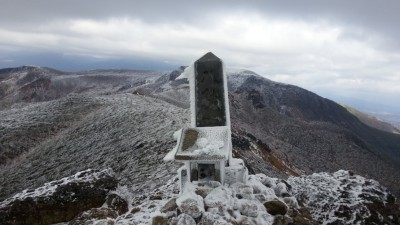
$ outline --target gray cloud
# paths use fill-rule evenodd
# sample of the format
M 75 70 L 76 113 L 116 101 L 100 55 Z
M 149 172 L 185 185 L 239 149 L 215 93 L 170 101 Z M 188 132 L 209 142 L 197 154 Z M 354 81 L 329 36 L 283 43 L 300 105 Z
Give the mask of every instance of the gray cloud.
M 2 0 L 0 10 L 0 66 L 15 65 L 34 59 L 25 55 L 42 55 L 42 60 L 36 62 L 63 67 L 56 59 L 72 63 L 71 58 L 87 59 L 88 63 L 74 64 L 75 68 L 86 65 L 113 65 L 120 66 L 135 61 L 161 68 L 189 63 L 202 54 L 210 50 L 224 58 L 228 66 L 251 69 L 274 80 L 295 84 L 327 96 L 347 95 L 352 97 L 369 96 L 373 99 L 380 99 L 385 95 L 392 102 L 400 98 L 400 31 L 399 27 L 400 15 L 400 2 L 396 0 L 376 1 L 355 0 L 323 1 L 318 0 L 296 1 L 283 0 L 275 1 L 133 1 L 124 0 L 116 2 L 92 0 L 80 1 L 75 0 L 65 1 L 43 0 L 32 1 L 12 0 Z

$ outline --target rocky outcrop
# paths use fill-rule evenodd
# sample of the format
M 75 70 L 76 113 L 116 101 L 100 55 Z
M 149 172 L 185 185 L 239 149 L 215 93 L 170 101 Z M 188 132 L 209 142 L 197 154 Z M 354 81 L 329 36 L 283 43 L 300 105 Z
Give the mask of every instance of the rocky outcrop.
M 30 191 L 26 191 L 0 203 L 0 224 L 50 224 L 60 222 L 66 222 L 70 225 L 103 224 L 129 224 L 178 225 L 245 224 L 264 225 L 268 224 L 277 225 L 315 225 L 330 221 L 335 224 L 385 224 L 394 225 L 400 222 L 400 208 L 394 196 L 389 193 L 375 181 L 342 170 L 334 173 L 321 173 L 299 177 L 291 177 L 287 181 L 269 177 L 263 174 L 250 175 L 246 183 L 237 183 L 223 186 L 215 182 L 203 182 L 187 183 L 182 193 L 178 195 L 178 180 L 172 179 L 162 186 L 152 190 L 146 195 L 135 196 L 125 187 L 118 186 L 111 170 L 99 171 L 87 170 L 70 177 L 48 183 L 44 187 Z M 116 190 L 108 193 L 112 189 Z
M 81 213 L 71 221 L 67 224 L 70 225 L 85 225 L 89 223 L 87 222 L 93 221 L 97 221 L 97 223 L 104 224 L 113 224 L 113 219 L 117 218 L 118 214 L 115 210 L 108 208 L 94 208 Z
M 117 187 L 117 181 L 114 176 L 114 173 L 110 170 L 97 171 L 95 170 L 88 170 L 78 173 L 73 176 L 65 178 L 60 180 L 47 183 L 42 187 L 32 190 L 26 190 L 0 203 L 0 224 L 8 225 L 43 224 L 49 224 L 70 221 L 80 213 L 86 210 L 99 207 L 105 202 L 107 193 Z M 96 211 L 89 214 L 100 214 L 104 211 Z M 115 210 L 113 215 L 118 216 Z M 87 214 L 82 214 L 83 219 Z
M 125 199 L 114 193 L 112 194 L 107 195 L 106 199 L 106 203 L 108 207 L 118 212 L 119 215 L 121 215 L 127 212 L 128 210 L 128 204 Z
M 179 208 L 181 212 L 190 216 L 195 219 L 199 218 L 201 217 L 203 212 L 204 212 L 204 206 L 202 202 L 199 203 L 198 199 L 190 198 L 188 198 L 184 200 L 179 204 Z M 202 201 L 201 199 L 200 201 Z
M 176 203 L 176 198 L 171 198 L 161 209 L 160 211 L 163 213 L 174 211 L 176 211 L 177 207 L 178 207 Z

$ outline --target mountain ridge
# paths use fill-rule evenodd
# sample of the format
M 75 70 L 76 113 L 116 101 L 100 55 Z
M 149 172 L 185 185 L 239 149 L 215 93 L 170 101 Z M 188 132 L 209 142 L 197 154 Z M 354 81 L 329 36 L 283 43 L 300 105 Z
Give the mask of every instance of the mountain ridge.
M 112 168 L 117 174 L 122 183 L 136 187 L 136 193 L 141 194 L 146 187 L 159 184 L 172 177 L 178 167 L 173 165 L 159 163 L 164 154 L 173 147 L 172 133 L 179 128 L 189 124 L 189 113 L 188 84 L 183 80 L 176 80 L 185 67 L 170 72 L 142 71 L 115 71 L 111 70 L 61 74 L 46 71 L 24 85 L 18 85 L 18 79 L 4 81 L 9 71 L 0 72 L 0 134 L 0 154 L 4 159 L 0 171 L 0 199 L 25 188 L 35 187 L 47 181 L 67 176 L 89 167 L 101 169 L 106 166 Z M 295 86 L 271 81 L 251 72 L 241 72 L 229 73 L 228 80 L 234 147 L 234 153 L 244 159 L 250 171 L 281 177 L 319 172 L 332 172 L 342 169 L 352 170 L 361 175 L 378 180 L 398 196 L 400 192 L 398 165 L 392 162 L 396 157 L 387 157 L 397 152 L 385 151 L 377 148 L 381 142 L 392 139 L 394 147 L 399 143 L 396 135 L 391 136 L 368 127 L 340 106 L 313 93 Z M 14 75 L 23 79 L 28 75 L 17 71 Z M 145 177 L 152 177 L 154 185 L 145 181 Z M 45 76 L 48 80 L 39 80 L 41 76 Z M 30 87 L 27 91 L 22 87 Z

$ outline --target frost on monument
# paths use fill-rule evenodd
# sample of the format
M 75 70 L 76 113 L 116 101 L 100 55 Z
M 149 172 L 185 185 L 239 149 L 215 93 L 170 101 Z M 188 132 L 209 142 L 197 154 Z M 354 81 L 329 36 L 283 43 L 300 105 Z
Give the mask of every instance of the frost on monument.
M 189 66 L 180 77 L 189 79 L 190 93 L 191 125 L 176 132 L 174 136 L 177 140 L 177 146 L 163 159 L 168 160 L 173 160 L 184 163 L 184 166 L 178 171 L 181 184 L 181 191 L 187 182 L 198 182 L 217 181 L 223 184 L 231 184 L 237 182 L 245 182 L 247 178 L 248 172 L 241 159 L 232 158 L 232 150 L 230 120 L 228 95 L 227 86 L 227 81 L 222 60 L 215 56 L 213 53 L 209 52 Z

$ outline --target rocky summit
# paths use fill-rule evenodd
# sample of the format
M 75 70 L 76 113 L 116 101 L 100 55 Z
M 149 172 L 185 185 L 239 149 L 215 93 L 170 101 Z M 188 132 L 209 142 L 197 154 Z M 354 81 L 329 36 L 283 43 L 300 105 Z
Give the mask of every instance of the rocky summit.
M 70 73 L 47 68 L 25 66 L 0 70 L 0 202 L 0 224 L 30 224 L 62 223 L 67 224 L 211 224 L 216 221 L 221 224 L 399 224 L 399 210 L 396 198 L 400 196 L 400 135 L 379 130 L 365 124 L 347 110 L 334 102 L 298 87 L 271 81 L 250 71 L 238 70 L 228 72 L 228 84 L 231 115 L 233 151 L 234 157 L 243 159 L 251 175 L 249 181 L 242 185 L 223 186 L 217 183 L 198 183 L 188 188 L 187 195 L 180 195 L 176 183 L 176 172 L 180 165 L 162 162 L 163 156 L 176 145 L 172 133 L 189 124 L 189 88 L 186 79 L 175 79 L 183 72 L 184 67 L 171 71 L 99 70 Z M 68 199 L 94 189 L 96 203 L 82 203 L 85 207 L 72 207 Z M 52 184 L 59 191 L 45 197 L 28 195 Z M 63 180 L 76 174 L 81 174 L 89 179 L 72 182 L 65 191 L 61 193 Z M 104 187 L 91 174 L 104 172 L 111 186 Z M 230 203 L 222 206 L 219 196 L 223 196 Z M 70 197 L 54 200 L 58 194 Z M 76 197 L 76 201 L 87 201 Z
M 340 170 L 334 173 L 318 173 L 296 177 L 291 177 L 286 180 L 269 177 L 263 174 L 250 175 L 245 183 L 236 183 L 229 185 L 222 185 L 216 181 L 195 182 L 187 184 L 184 190 L 179 194 L 179 182 L 177 177 L 171 178 L 167 183 L 147 192 L 143 195 L 136 195 L 126 186 L 117 186 L 115 175 L 111 169 L 100 171 L 86 170 L 69 177 L 47 183 L 42 187 L 36 189 L 26 190 L 7 199 L 0 204 L 0 221 L 4 224 L 60 224 L 70 225 L 93 224 L 149 224 L 156 225 L 163 224 L 180 225 L 199 224 L 203 225 L 214 224 L 253 224 L 257 225 L 274 224 L 300 224 L 305 225 L 328 224 L 400 224 L 400 208 L 394 196 L 387 192 L 378 182 L 356 175 L 352 172 Z

